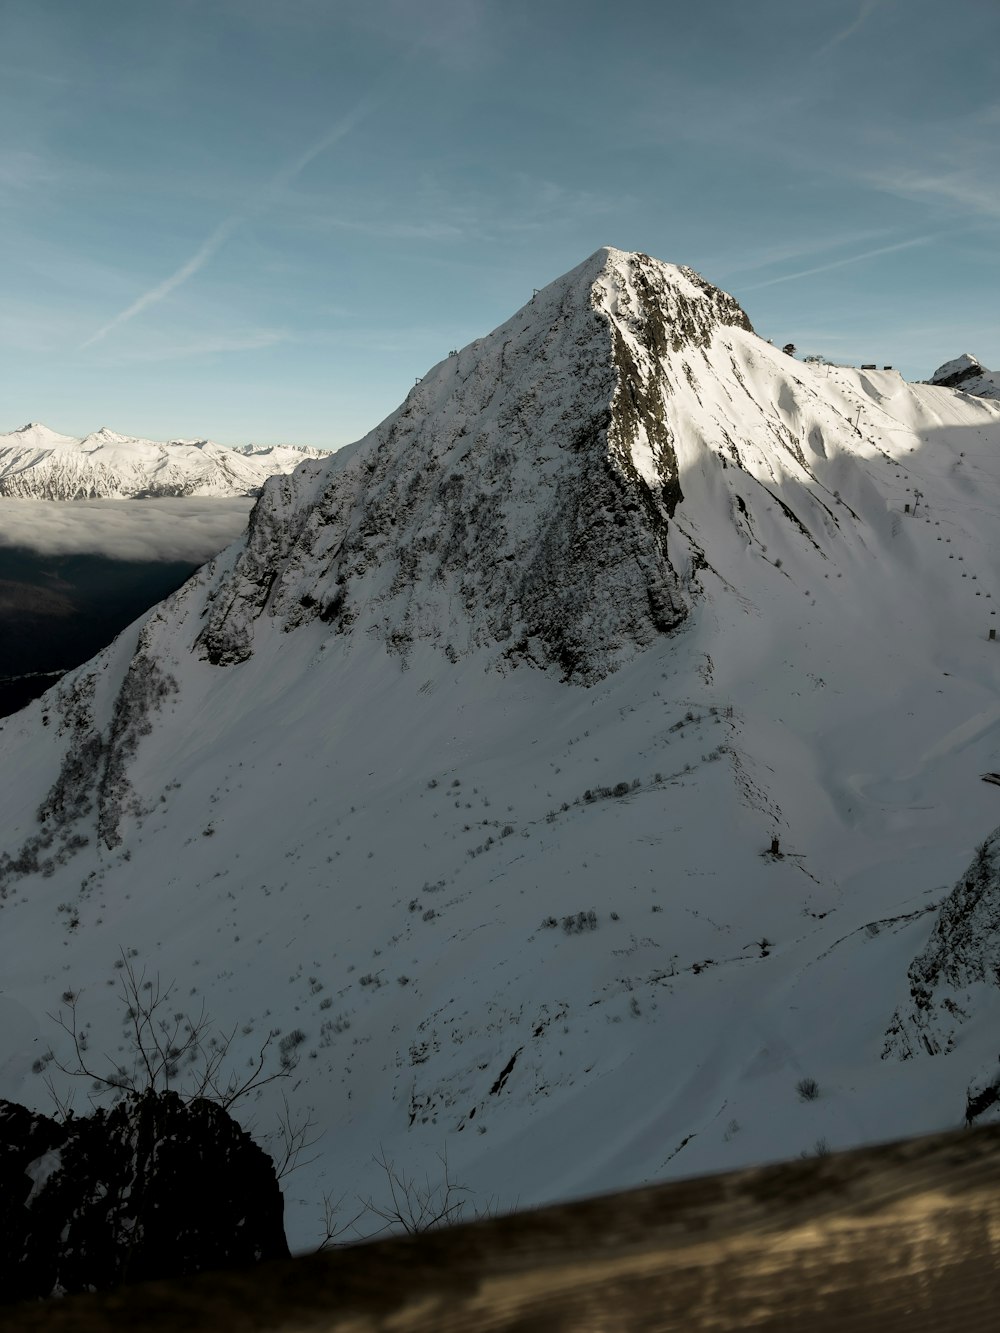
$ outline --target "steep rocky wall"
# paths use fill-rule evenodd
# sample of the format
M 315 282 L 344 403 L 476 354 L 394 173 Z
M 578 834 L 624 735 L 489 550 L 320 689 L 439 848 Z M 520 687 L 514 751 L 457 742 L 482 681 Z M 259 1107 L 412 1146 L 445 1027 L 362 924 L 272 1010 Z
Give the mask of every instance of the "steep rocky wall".
M 684 620 L 689 602 L 667 554 L 667 528 L 682 495 L 670 421 L 671 357 L 680 348 L 704 346 L 721 325 L 750 326 L 738 304 L 694 275 L 641 256 L 606 250 L 537 296 L 507 324 L 434 368 L 395 414 L 357 446 L 332 460 L 324 479 L 270 482 L 252 517 L 247 547 L 229 580 L 219 587 L 198 647 L 215 664 L 237 663 L 252 653 L 254 620 L 266 611 L 289 630 L 317 617 L 341 632 L 360 624 L 401 655 L 418 639 L 434 641 L 453 661 L 481 647 L 495 647 L 497 665 L 521 662 L 556 668 L 564 679 L 589 684 Z M 652 475 L 636 463 L 637 455 L 654 457 Z
M 1000 988 L 1000 829 L 979 846 L 973 861 L 943 903 L 927 944 L 908 969 L 909 999 L 897 1009 L 888 1028 L 883 1055 L 906 1059 L 916 1054 L 941 1054 L 952 1050 L 959 1028 L 981 1004 L 974 992 Z

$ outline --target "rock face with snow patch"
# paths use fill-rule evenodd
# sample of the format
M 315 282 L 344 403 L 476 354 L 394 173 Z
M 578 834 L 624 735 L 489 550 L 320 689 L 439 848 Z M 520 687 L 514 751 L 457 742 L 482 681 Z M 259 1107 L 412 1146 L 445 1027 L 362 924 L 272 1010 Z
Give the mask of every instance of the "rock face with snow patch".
M 944 364 L 935 371 L 928 382 L 937 385 L 957 389 L 962 392 L 989 399 L 1000 399 L 1000 374 L 988 370 L 973 356 L 966 353 L 955 359 Z
M 669 551 L 670 523 L 682 494 L 669 410 L 680 353 L 695 354 L 721 326 L 750 327 L 738 303 L 688 270 L 606 248 L 536 296 L 504 326 L 433 368 L 387 421 L 324 468 L 311 467 L 269 484 L 251 519 L 247 548 L 230 578 L 218 587 L 200 645 L 209 661 L 236 663 L 252 653 L 253 621 L 262 614 L 275 615 L 288 630 L 317 617 L 343 630 L 357 624 L 403 655 L 418 638 L 435 641 L 453 661 L 484 645 L 496 650 L 496 663 L 554 666 L 565 679 L 590 684 L 685 619 L 689 603 Z
M 978 849 L 973 861 L 941 907 L 928 943 L 908 968 L 910 1001 L 898 1008 L 887 1031 L 884 1054 L 906 1059 L 917 1053 L 937 1054 L 953 1050 L 958 1030 L 1000 986 L 1000 830 L 995 831 Z
M 291 446 L 228 448 L 206 441 L 173 441 L 162 443 L 121 435 L 105 427 L 81 439 L 59 434 L 36 422 L 0 436 L 0 497 L 64 501 L 103 498 L 159 498 L 173 496 L 233 496 L 257 494 L 269 476 L 290 471 L 305 459 L 323 456 L 325 451 Z
M 9 1302 L 112 1287 L 122 1283 L 189 1275 L 208 1269 L 239 1267 L 289 1255 L 282 1224 L 283 1203 L 271 1160 L 221 1108 L 203 1099 L 185 1103 L 173 1092 L 132 1097 L 109 1110 L 59 1123 L 10 1102 L 0 1102 L 0 1301 Z

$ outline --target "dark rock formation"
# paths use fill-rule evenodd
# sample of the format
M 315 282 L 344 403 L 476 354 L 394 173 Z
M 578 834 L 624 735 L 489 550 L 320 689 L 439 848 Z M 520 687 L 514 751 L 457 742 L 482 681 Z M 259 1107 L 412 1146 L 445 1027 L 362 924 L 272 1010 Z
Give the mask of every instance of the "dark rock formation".
M 898 1008 L 890 1024 L 883 1056 L 893 1055 L 905 1059 L 920 1052 L 934 1055 L 952 1050 L 958 1028 L 967 1020 L 984 996 L 1000 986 L 1000 829 L 977 848 L 975 858 L 942 905 L 927 944 L 908 969 L 909 1001 Z
M 170 1092 L 128 1098 L 109 1110 L 61 1123 L 9 1102 L 0 1102 L 0 1300 L 7 1302 L 112 1287 L 125 1282 L 189 1275 L 203 1270 L 240 1267 L 289 1254 L 283 1228 L 283 1202 L 271 1160 L 220 1106 L 200 1098 L 186 1103 Z

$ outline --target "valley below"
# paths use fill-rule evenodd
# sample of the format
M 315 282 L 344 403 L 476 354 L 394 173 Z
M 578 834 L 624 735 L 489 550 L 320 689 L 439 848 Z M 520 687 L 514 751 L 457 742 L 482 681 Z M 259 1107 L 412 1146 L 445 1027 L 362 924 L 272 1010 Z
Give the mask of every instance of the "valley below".
M 178 588 L 201 564 L 243 531 L 250 503 L 244 499 L 52 502 L 40 500 L 0 500 L 0 716 L 7 716 L 44 692 L 61 674 L 94 656 L 135 619 Z

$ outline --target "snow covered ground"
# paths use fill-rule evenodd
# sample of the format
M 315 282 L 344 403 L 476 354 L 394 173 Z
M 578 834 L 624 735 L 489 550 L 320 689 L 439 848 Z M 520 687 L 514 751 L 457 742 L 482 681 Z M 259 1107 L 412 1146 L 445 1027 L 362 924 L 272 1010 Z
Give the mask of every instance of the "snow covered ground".
M 408 1176 L 436 1178 L 440 1154 L 477 1201 L 515 1206 L 961 1124 L 967 1083 L 996 1068 L 997 988 L 980 984 L 948 1054 L 896 1057 L 885 1036 L 944 899 L 998 819 L 997 790 L 979 775 L 1000 765 L 1000 644 L 989 640 L 1000 595 L 1000 405 L 895 375 L 797 363 L 752 334 L 736 305 L 686 271 L 604 250 L 537 296 L 505 326 L 432 369 L 394 416 L 354 447 L 267 484 L 249 532 L 104 653 L 0 728 L 5 836 L 0 1094 L 46 1108 L 47 1051 L 67 1055 L 51 1016 L 73 990 L 92 1050 L 119 1061 L 128 1050 L 116 988 L 121 952 L 176 986 L 177 1009 L 210 1010 L 244 1065 L 269 1031 L 294 1064 L 284 1095 L 323 1132 L 312 1163 L 286 1180 L 290 1243 L 307 1248 L 322 1232 L 323 1198 L 381 1197 L 380 1152 Z M 267 1140 L 281 1103 L 274 1084 L 249 1108 L 256 1134 Z

